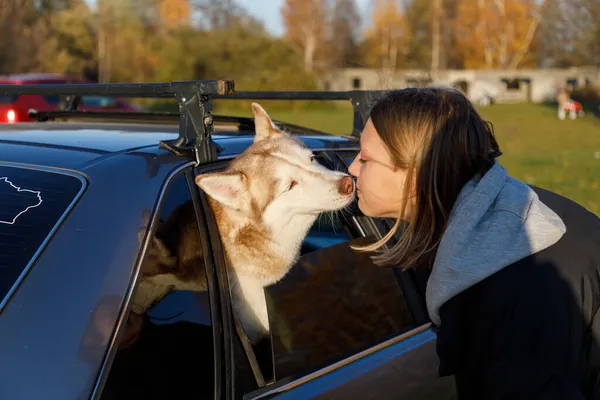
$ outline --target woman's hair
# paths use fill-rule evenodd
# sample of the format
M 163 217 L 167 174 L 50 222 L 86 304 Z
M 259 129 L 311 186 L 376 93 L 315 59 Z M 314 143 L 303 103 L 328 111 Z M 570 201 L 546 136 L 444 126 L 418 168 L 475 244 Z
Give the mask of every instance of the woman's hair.
M 422 88 L 413 88 L 391 91 L 375 104 L 370 113 L 373 125 L 390 153 L 394 166 L 407 172 L 403 195 L 404 201 L 397 214 L 397 219 L 391 230 L 380 240 L 368 246 L 353 248 L 357 250 L 370 251 L 380 250 L 398 232 L 400 236 L 393 246 L 385 251 L 379 251 L 372 258 L 377 265 L 396 266 L 406 269 L 419 265 L 432 266 L 439 243 L 445 230 L 450 212 L 462 187 L 477 174 L 484 174 L 493 164 L 495 158 L 501 154 L 490 123 L 484 121 L 467 98 L 454 88 Z M 411 209 L 406 213 L 409 200 Z M 406 229 L 398 230 L 402 223 Z

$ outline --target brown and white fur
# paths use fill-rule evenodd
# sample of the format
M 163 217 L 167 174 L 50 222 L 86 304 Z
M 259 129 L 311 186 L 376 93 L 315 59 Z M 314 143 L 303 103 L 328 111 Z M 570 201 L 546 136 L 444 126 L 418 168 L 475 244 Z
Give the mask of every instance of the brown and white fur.
M 277 128 L 263 108 L 254 102 L 252 108 L 255 119 L 256 136 L 252 145 L 229 164 L 225 171 L 198 175 L 195 183 L 207 194 L 216 218 L 222 242 L 228 257 L 230 284 L 234 309 L 249 340 L 255 341 L 269 332 L 267 308 L 263 288 L 277 282 L 285 276 L 297 259 L 300 247 L 308 231 L 320 213 L 342 209 L 354 199 L 354 187 L 352 179 L 346 174 L 323 167 L 314 159 L 313 154 L 301 141 Z
M 228 261 L 228 272 L 234 310 L 247 337 L 255 343 L 270 331 L 263 288 L 282 279 L 297 259 L 302 241 L 320 213 L 340 209 L 348 205 L 354 198 L 353 180 L 346 174 L 323 167 L 314 160 L 312 152 L 299 140 L 277 128 L 263 108 L 253 102 L 256 134 L 253 145 L 236 157 L 223 172 L 207 173 L 196 177 L 196 183 L 207 195 L 213 210 Z M 171 291 L 178 290 L 206 291 L 206 281 L 199 233 L 194 220 L 195 216 L 191 200 L 177 209 L 157 230 L 163 239 L 153 238 L 141 271 L 141 276 L 132 301 L 132 309 L 122 343 L 126 346 L 135 342 L 142 325 L 141 319 L 145 312 Z M 170 242 L 168 247 L 163 240 Z

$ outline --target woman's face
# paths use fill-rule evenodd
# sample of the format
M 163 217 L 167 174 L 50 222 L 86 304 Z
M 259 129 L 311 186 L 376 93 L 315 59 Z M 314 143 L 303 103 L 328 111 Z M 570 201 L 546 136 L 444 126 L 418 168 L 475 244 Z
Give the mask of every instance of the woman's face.
M 357 188 L 358 206 L 365 215 L 373 217 L 396 217 L 402 206 L 404 195 L 404 185 L 406 178 L 406 171 L 394 167 L 392 159 L 370 119 L 369 119 L 364 127 L 360 141 L 361 150 L 349 168 L 349 173 L 357 179 Z M 408 206 L 406 212 L 410 211 Z

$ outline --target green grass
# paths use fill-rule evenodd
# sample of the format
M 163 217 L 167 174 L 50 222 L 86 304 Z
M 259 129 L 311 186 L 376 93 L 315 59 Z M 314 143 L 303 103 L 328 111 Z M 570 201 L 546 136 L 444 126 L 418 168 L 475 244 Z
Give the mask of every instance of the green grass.
M 561 121 L 556 116 L 556 108 L 541 105 L 523 104 L 502 104 L 480 109 L 482 116 L 492 123 L 503 154 L 499 159 L 511 175 L 530 184 L 551 190 L 577 201 L 589 210 L 600 216 L 600 159 L 595 158 L 595 152 L 600 153 L 600 119 L 589 113 L 583 118 L 573 121 L 566 119 Z M 268 104 L 263 104 L 273 119 L 298 124 L 336 134 L 346 134 L 352 131 L 352 112 L 350 108 L 327 109 L 321 110 L 313 109 L 293 111 L 281 109 L 270 109 Z M 249 107 L 248 110 L 230 109 L 215 109 L 216 114 L 225 113 L 242 116 L 252 116 Z

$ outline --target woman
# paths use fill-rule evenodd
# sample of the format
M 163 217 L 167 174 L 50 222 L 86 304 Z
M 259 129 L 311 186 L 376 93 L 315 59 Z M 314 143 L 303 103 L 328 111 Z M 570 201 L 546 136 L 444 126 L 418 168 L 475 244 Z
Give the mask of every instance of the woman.
M 378 265 L 427 270 L 426 301 L 429 315 L 437 333 L 437 351 L 440 361 L 440 376 L 455 375 L 459 399 L 600 399 L 600 349 L 596 340 L 600 332 L 600 219 L 570 200 L 543 189 L 533 188 L 511 177 L 496 159 L 501 153 L 490 126 L 482 119 L 469 101 L 459 91 L 436 88 L 411 88 L 391 92 L 375 104 L 362 133 L 360 153 L 348 169 L 356 179 L 359 209 L 367 216 L 396 218 L 396 225 L 381 241 L 357 250 L 377 252 L 372 256 Z M 384 246 L 395 235 L 395 243 Z

